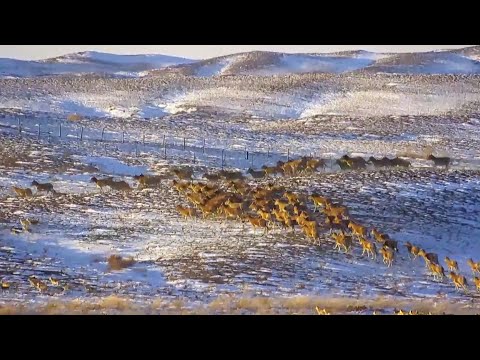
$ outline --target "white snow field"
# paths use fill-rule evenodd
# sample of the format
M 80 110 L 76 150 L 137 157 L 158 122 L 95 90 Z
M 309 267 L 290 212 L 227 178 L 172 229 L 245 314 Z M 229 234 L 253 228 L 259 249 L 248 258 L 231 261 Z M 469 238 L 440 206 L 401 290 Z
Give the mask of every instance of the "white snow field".
M 0 71 L 11 77 L 0 79 L 0 282 L 0 305 L 44 305 L 54 301 L 92 301 L 112 295 L 145 305 L 157 300 L 180 301 L 191 308 L 229 296 L 278 299 L 338 298 L 372 303 L 380 299 L 393 306 L 343 311 L 347 313 L 392 313 L 396 303 L 430 303 L 432 312 L 444 302 L 460 307 L 455 310 L 477 312 L 478 297 L 468 259 L 480 260 L 480 77 L 477 73 L 474 47 L 455 52 L 401 55 L 358 51 L 333 54 L 295 54 L 249 53 L 193 62 L 159 56 L 120 56 L 89 52 L 40 61 L 38 69 L 32 62 L 0 62 Z M 336 251 L 323 214 L 311 212 L 320 227 L 320 244 L 312 244 L 298 228 L 287 231 L 276 225 L 266 236 L 242 221 L 207 218 L 184 219 L 175 208 L 190 205 L 172 186 L 174 167 L 190 167 L 194 172 L 194 181 L 206 181 L 202 175 L 226 169 L 242 171 L 249 186 L 266 186 L 268 181 L 304 196 L 318 192 L 348 207 L 352 220 L 383 231 L 400 244 L 392 267 L 385 266 L 380 255 L 374 260 L 367 258 L 356 240 L 349 255 Z M 308 155 L 326 160 L 326 167 L 315 173 L 255 180 L 245 171 Z M 434 279 L 421 258 L 411 260 L 404 244 L 408 241 L 437 255 L 448 276 L 445 255 L 458 261 L 460 274 L 467 278 L 468 291 L 457 291 L 450 278 Z M 399 156 L 411 162 L 410 168 L 341 170 L 335 160 L 346 154 L 366 159 Z M 98 189 L 91 177 L 125 180 L 134 190 L 127 192 Z M 135 259 L 134 265 L 120 270 L 110 270 L 106 259 L 114 254 Z M 157 187 L 140 189 L 134 175 L 159 175 L 160 181 Z M 451 168 L 436 167 L 426 154 L 452 157 Z M 36 193 L 31 181 L 53 183 L 56 194 Z M 19 198 L 11 186 L 33 188 L 32 198 Z M 49 285 L 41 292 L 27 281 L 32 274 Z M 29 232 L 21 231 L 20 219 L 39 219 Z M 307 302 L 298 312 L 314 314 L 316 309 Z M 115 77 L 120 71 L 137 75 L 130 77 Z M 247 314 L 256 311 L 241 308 L 230 310 Z M 50 277 L 60 280 L 60 286 L 50 282 Z M 314 205 L 307 199 L 306 204 L 310 212 Z

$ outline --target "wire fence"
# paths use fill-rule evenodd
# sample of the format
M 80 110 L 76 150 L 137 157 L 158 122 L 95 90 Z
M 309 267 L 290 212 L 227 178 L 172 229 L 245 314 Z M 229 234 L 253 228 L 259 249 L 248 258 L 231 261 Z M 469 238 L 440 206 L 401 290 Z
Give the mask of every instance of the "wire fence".
M 0 119 L 0 126 L 7 128 L 21 136 L 28 136 L 46 139 L 50 142 L 57 141 L 76 141 L 80 143 L 90 143 L 121 144 L 126 146 L 138 156 L 143 152 L 154 151 L 165 159 L 172 157 L 182 157 L 194 163 L 202 162 L 214 162 L 216 166 L 223 167 L 246 168 L 258 168 L 264 165 L 274 165 L 279 161 L 286 161 L 306 155 L 312 156 L 316 154 L 295 154 L 290 148 L 282 149 L 276 149 L 270 145 L 261 148 L 252 145 L 251 141 L 245 141 L 241 139 L 232 139 L 222 147 L 218 147 L 222 142 L 212 139 L 172 136 L 168 134 L 154 134 L 146 132 L 141 132 L 116 130 L 110 130 L 107 126 L 98 128 L 89 127 L 69 121 L 58 119 L 31 117 L 5 117 Z

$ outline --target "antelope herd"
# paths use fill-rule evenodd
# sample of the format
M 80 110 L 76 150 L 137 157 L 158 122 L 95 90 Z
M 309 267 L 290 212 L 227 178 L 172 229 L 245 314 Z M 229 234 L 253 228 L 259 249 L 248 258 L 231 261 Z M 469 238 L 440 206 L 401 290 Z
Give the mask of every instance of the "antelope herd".
M 256 186 L 246 181 L 242 172 L 222 170 L 215 173 L 204 173 L 203 180 L 193 181 L 193 169 L 172 169 L 173 176 L 178 177 L 171 182 L 172 187 L 183 196 L 188 204 L 176 205 L 176 211 L 185 219 L 196 219 L 200 214 L 203 219 L 237 220 L 251 225 L 255 234 L 257 229 L 266 234 L 277 227 L 292 234 L 299 232 L 314 244 L 321 244 L 321 233 L 328 234 L 325 241 L 333 240 L 334 248 L 341 252 L 350 253 L 357 242 L 362 251 L 361 256 L 365 255 L 375 261 L 378 254 L 382 256 L 383 263 L 388 267 L 393 266 L 399 249 L 398 242 L 376 228 L 367 226 L 352 218 L 347 207 L 322 194 L 316 193 L 309 194 L 290 191 L 272 182 Z M 276 175 L 291 175 L 312 173 L 326 165 L 325 160 L 305 157 L 285 162 L 280 161 L 274 166 L 263 166 L 261 170 L 248 169 L 247 173 L 254 179 L 272 178 Z M 350 157 L 346 155 L 335 161 L 343 169 L 358 169 L 366 167 L 369 163 L 378 168 L 387 166 L 408 167 L 411 163 L 399 158 L 391 159 L 385 158 L 378 160 L 372 157 L 367 161 L 360 157 Z M 411 259 L 423 258 L 426 267 L 435 279 L 443 280 L 446 274 L 436 255 L 406 241 L 405 246 Z M 92 176 L 90 181 L 96 185 L 102 193 L 105 187 L 118 191 L 130 191 L 134 189 L 125 181 L 117 181 L 112 177 L 101 179 Z M 449 276 L 457 289 L 467 289 L 466 277 L 460 275 L 457 261 L 446 257 L 445 262 L 450 272 Z M 138 189 L 160 186 L 167 177 L 141 174 L 133 177 L 138 183 Z M 474 275 L 480 275 L 480 263 L 469 259 L 467 263 L 473 272 L 476 289 L 480 292 L 480 279 Z M 34 181 L 30 184 L 39 192 L 56 193 L 52 184 Z M 32 189 L 13 187 L 14 192 L 20 197 L 33 197 Z M 450 158 L 431 158 L 437 165 L 449 166 Z M 23 230 L 28 232 L 35 220 L 23 219 L 21 223 Z

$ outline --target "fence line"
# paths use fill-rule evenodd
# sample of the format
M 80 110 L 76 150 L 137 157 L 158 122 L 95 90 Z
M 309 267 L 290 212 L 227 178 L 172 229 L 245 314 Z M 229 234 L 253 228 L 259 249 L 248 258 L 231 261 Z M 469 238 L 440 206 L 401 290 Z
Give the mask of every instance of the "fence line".
M 264 148 L 253 150 L 247 146 L 241 145 L 245 149 L 240 151 L 240 145 L 214 144 L 208 148 L 208 141 L 204 138 L 180 137 L 163 135 L 163 141 L 148 139 L 148 135 L 144 132 L 134 134 L 130 134 L 121 129 L 117 131 L 108 131 L 107 127 L 99 128 L 89 128 L 82 125 L 73 124 L 60 119 L 56 120 L 48 118 L 4 118 L 0 119 L 0 126 L 12 129 L 17 129 L 19 135 L 30 135 L 38 138 L 47 137 L 49 142 L 56 139 L 61 140 L 69 140 L 76 139 L 81 142 L 98 142 L 114 144 L 126 144 L 134 147 L 135 154 L 138 158 L 140 152 L 138 146 L 141 141 L 143 148 L 155 148 L 163 152 L 163 158 L 167 160 L 168 150 L 188 152 L 193 152 L 193 162 L 199 162 L 197 154 L 207 156 L 220 156 L 220 167 L 227 166 L 228 162 L 242 163 L 244 168 L 256 166 L 260 167 L 266 163 L 274 164 L 279 160 L 287 161 L 295 158 L 290 149 L 275 151 L 273 147 L 269 144 Z M 265 157 L 263 164 L 259 162 Z

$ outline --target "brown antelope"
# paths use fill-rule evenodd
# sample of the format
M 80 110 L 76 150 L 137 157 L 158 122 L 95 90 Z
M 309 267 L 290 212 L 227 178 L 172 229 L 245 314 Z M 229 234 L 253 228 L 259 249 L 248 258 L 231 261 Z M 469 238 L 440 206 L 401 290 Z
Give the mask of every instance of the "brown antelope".
M 324 160 L 322 159 L 308 159 L 306 163 L 306 170 L 313 172 L 317 171 L 319 167 L 325 167 L 326 164 Z
M 285 191 L 284 196 L 288 201 L 288 203 L 294 205 L 298 203 L 299 203 L 299 196 L 297 194 L 290 192 L 286 192 Z
M 220 175 L 218 174 L 212 174 L 205 173 L 202 177 L 207 180 L 212 181 L 218 181 L 220 179 Z
M 273 223 L 272 222 L 272 220 L 270 212 L 262 211 L 264 210 L 259 209 L 258 211 L 257 209 L 257 214 L 264 220 L 269 224 Z
M 390 160 L 390 164 L 395 167 L 402 167 L 407 168 L 411 166 L 411 164 L 409 161 L 402 159 L 398 157 L 393 158 L 395 159 Z
M 242 212 L 241 209 L 237 208 L 232 208 L 228 206 L 224 206 L 223 209 L 224 213 L 227 218 L 240 219 L 241 219 Z
M 449 276 L 452 280 L 454 284 L 456 289 L 458 290 L 461 288 L 463 288 L 466 292 L 467 290 L 467 286 L 468 284 L 465 277 L 454 272 L 450 272 Z
M 348 211 L 346 207 L 342 206 L 335 206 L 330 203 L 327 203 L 325 209 L 323 209 L 323 211 L 327 216 L 342 217 L 348 216 Z
M 420 249 L 418 255 L 419 256 L 420 256 L 424 259 L 426 267 L 427 265 L 428 267 L 428 262 L 431 262 L 435 264 L 439 264 L 438 257 L 438 255 L 434 253 L 426 253 L 424 249 Z
M 197 206 L 202 205 L 205 203 L 205 199 L 201 194 L 193 193 L 188 193 L 187 195 L 186 193 L 186 198 L 195 205 Z
M 397 252 L 399 252 L 398 246 L 398 242 L 396 240 L 388 239 L 383 242 L 383 246 L 387 247 Z
M 335 243 L 334 249 L 338 249 L 340 252 L 341 248 L 344 248 L 346 253 L 349 251 L 351 247 L 353 242 L 351 236 L 348 236 L 344 233 L 342 232 L 338 234 L 336 233 L 332 234 L 333 240 L 334 238 L 336 245 Z
M 413 259 L 416 259 L 419 253 L 420 249 L 420 248 L 416 246 L 411 244 L 410 242 L 406 242 L 405 246 L 406 246 L 409 253 L 409 257 L 411 255 L 413 255 Z
M 390 161 L 389 159 L 385 157 L 383 159 L 377 160 L 374 156 L 370 157 L 368 162 L 372 163 L 376 169 L 377 168 L 387 167 L 390 165 Z
M 121 191 L 129 191 L 133 190 L 127 182 L 123 181 L 112 181 L 109 186 L 114 190 Z
M 393 263 L 394 259 L 394 252 L 389 248 L 385 246 L 383 246 L 380 250 L 381 255 L 382 253 L 384 265 L 385 264 L 387 264 L 387 267 L 391 267 Z
M 353 234 L 358 237 L 365 237 L 367 236 L 367 232 L 365 227 L 359 224 L 354 223 L 353 221 L 349 221 L 348 226 L 349 229 L 351 229 Z
M 325 197 L 323 197 L 317 194 L 312 194 L 310 197 L 312 200 L 314 204 L 314 211 L 317 211 L 320 206 L 324 207 L 329 201 L 329 199 Z
M 369 258 L 370 254 L 372 255 L 372 259 L 376 259 L 377 253 L 376 244 L 367 240 L 363 237 L 359 237 L 359 241 L 361 246 L 362 246 L 362 254 L 363 256 L 366 251 Z
M 49 193 L 50 192 L 54 192 L 54 189 L 52 184 L 50 183 L 40 183 L 34 180 L 33 182 L 32 180 L 31 186 L 37 187 L 36 188 L 37 192 L 45 192 Z
M 91 183 L 95 183 L 98 188 L 100 188 L 101 191 L 103 191 L 103 188 L 108 186 L 110 188 L 113 181 L 113 177 L 110 177 L 102 179 L 97 179 L 96 177 L 92 177 L 90 180 Z
M 225 201 L 225 205 L 231 208 L 242 210 L 243 206 L 243 203 L 241 202 L 232 202 L 231 199 L 229 199 Z
M 243 179 L 244 177 L 240 171 L 229 171 L 223 170 L 219 172 L 219 175 L 227 180 L 236 180 Z
M 25 188 L 25 189 L 13 186 L 12 188 L 19 198 L 20 197 L 25 198 L 34 196 L 30 188 Z
M 263 170 L 256 171 L 251 168 L 250 167 L 247 171 L 247 173 L 251 175 L 253 179 L 261 179 L 265 177 L 266 175 L 265 171 Z
M 454 260 L 450 259 L 447 255 L 447 257 L 445 257 L 445 262 L 448 267 L 449 271 L 459 271 L 458 262 Z
M 274 205 L 276 205 L 281 211 L 285 211 L 285 209 L 289 204 L 286 202 L 282 201 L 278 199 L 276 201 L 275 199 Z
M 372 228 L 371 233 L 371 234 L 377 242 L 382 243 L 389 239 L 389 236 L 380 232 L 374 228 Z
M 480 262 L 474 262 L 471 258 L 467 260 L 467 263 L 471 269 L 474 275 L 477 273 L 480 274 Z
M 186 219 L 190 217 L 191 218 L 195 217 L 196 213 L 195 209 L 191 207 L 185 207 L 178 205 L 177 207 L 176 205 L 176 210 Z
M 28 279 L 30 284 L 38 290 L 40 291 L 44 291 L 48 289 L 48 286 L 43 282 L 34 276 L 30 276 Z
M 198 204 L 198 207 L 202 213 L 202 215 L 204 219 L 208 216 L 210 215 L 214 215 L 217 210 L 216 206 L 215 206 L 212 204 Z
M 443 267 L 441 265 L 428 261 L 428 268 L 433 275 L 435 280 L 436 279 L 440 278 L 442 281 L 445 275 Z
M 179 182 L 175 180 L 173 180 L 172 183 L 173 187 L 177 190 L 178 193 L 182 193 L 186 191 L 188 188 L 190 184 L 191 183 L 185 182 Z
M 172 169 L 172 173 L 173 172 L 175 176 L 181 180 L 189 180 L 192 178 L 193 174 L 193 170 L 191 169 L 186 168 L 184 169 Z
M 138 181 L 140 187 L 144 188 L 147 187 L 153 187 L 158 186 L 161 184 L 162 178 L 161 176 L 157 176 L 140 174 L 141 175 L 137 175 L 133 176 L 134 179 Z
M 279 173 L 279 168 L 275 166 L 275 167 L 262 166 L 263 172 L 264 170 L 265 177 L 269 177 L 271 176 Z
M 254 227 L 254 232 L 257 227 L 260 228 L 264 228 L 264 233 L 262 234 L 268 234 L 268 231 L 269 229 L 265 220 L 259 217 L 255 217 L 250 215 L 244 215 L 246 216 L 242 219 L 249 221 L 252 226 Z
M 479 293 L 480 291 L 480 278 L 478 277 L 474 277 L 474 283 L 476 287 L 476 289 Z
M 329 225 L 330 229 L 330 234 L 335 230 L 339 230 L 343 232 L 347 230 L 348 228 L 348 222 L 347 220 L 343 220 L 332 216 L 328 216 L 325 222 L 328 227 Z
M 448 157 L 436 157 L 432 154 L 427 157 L 427 160 L 429 160 L 433 161 L 435 166 L 445 166 L 445 167 L 447 170 L 451 162 L 451 159 Z

